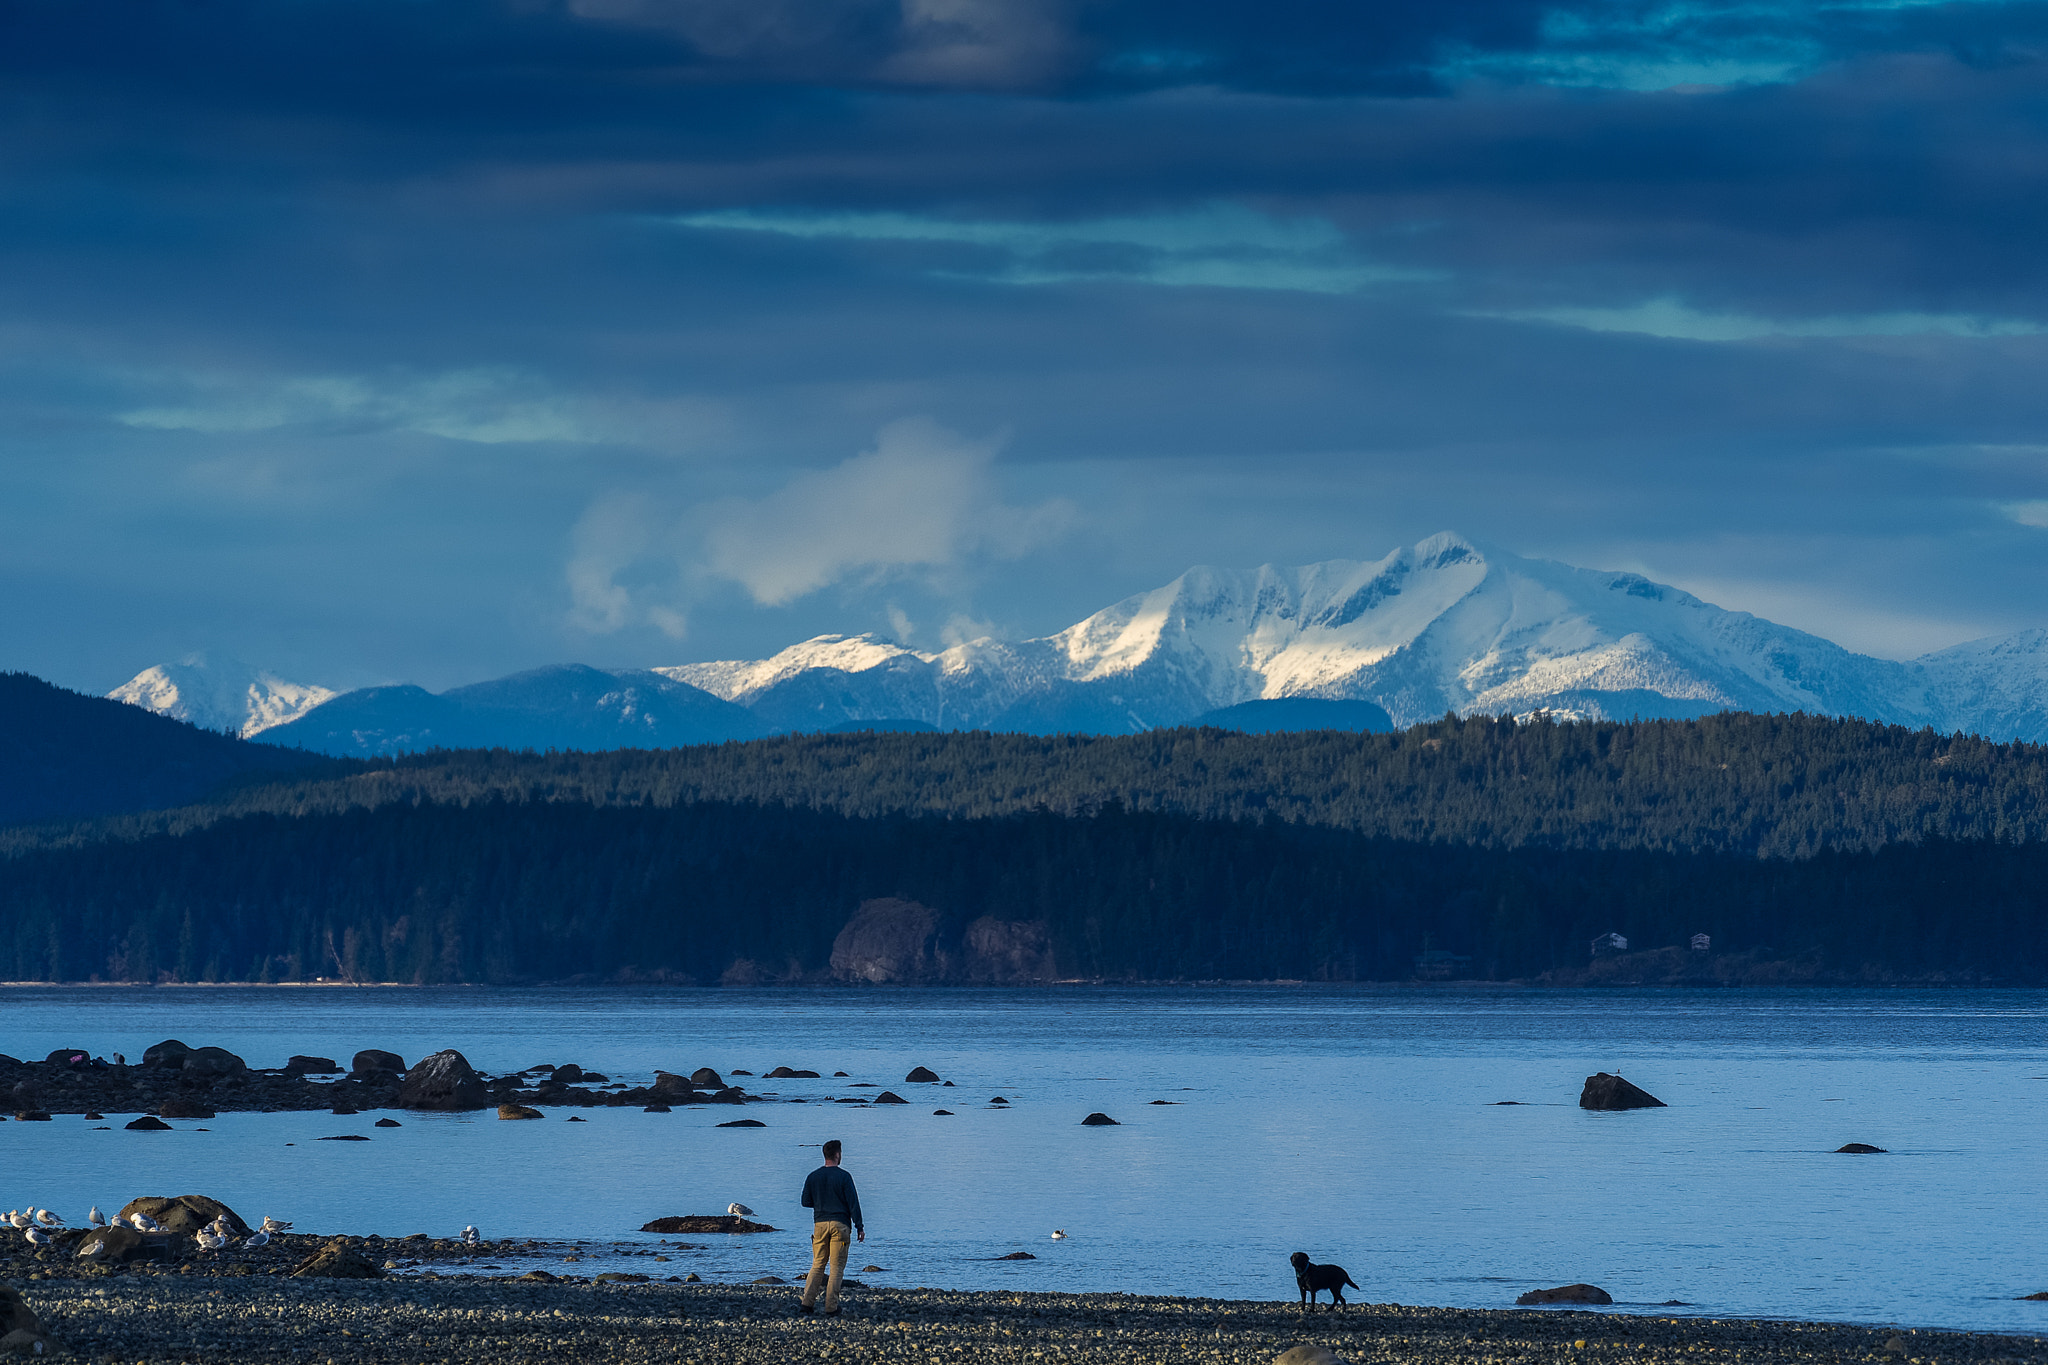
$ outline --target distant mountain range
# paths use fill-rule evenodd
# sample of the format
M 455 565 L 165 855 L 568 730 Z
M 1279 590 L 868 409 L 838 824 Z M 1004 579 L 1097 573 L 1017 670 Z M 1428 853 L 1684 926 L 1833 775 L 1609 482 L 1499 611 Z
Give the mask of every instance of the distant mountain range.
M 233 672 L 210 684 L 204 662 L 148 670 L 112 695 L 195 722 L 331 754 L 371 755 L 434 747 L 663 747 L 801 730 L 948 729 L 1120 733 L 1191 723 L 1242 729 L 1386 729 L 1444 715 L 1549 712 L 1560 718 L 1692 717 L 1724 710 L 1808 712 L 2038 741 L 2048 740 L 2048 629 L 1972 642 L 1903 663 L 1855 654 L 1819 637 L 1714 605 L 1641 576 L 1525 559 L 1442 533 L 1380 559 L 1237 571 L 1197 567 L 1159 589 L 1123 600 L 1052 636 L 1018 642 L 982 639 L 930 654 L 869 635 L 815 637 L 764 660 L 717 661 L 615 673 L 564 665 L 434 695 L 416 687 L 380 687 L 332 696 L 264 674 Z

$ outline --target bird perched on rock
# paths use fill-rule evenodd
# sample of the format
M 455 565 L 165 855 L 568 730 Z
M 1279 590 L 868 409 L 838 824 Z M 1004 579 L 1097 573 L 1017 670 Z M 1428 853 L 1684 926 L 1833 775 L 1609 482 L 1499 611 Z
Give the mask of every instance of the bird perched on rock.
M 44 1228 L 60 1228 L 65 1226 L 65 1221 L 62 1217 L 47 1209 L 40 1209 L 35 1212 L 35 1221 Z
M 1067 1238 L 1065 1231 L 1061 1229 L 1055 1229 L 1050 1235 L 1052 1240 L 1062 1240 Z
M 219 1250 L 227 1246 L 228 1238 L 209 1225 L 200 1229 L 194 1234 L 196 1243 L 202 1250 L 210 1252 Z
M 474 1247 L 480 1243 L 480 1233 L 474 1225 L 466 1225 L 461 1234 L 463 1243 L 467 1246 Z
M 289 1229 L 293 1226 L 293 1222 L 277 1220 L 266 1214 L 263 1218 L 259 1229 L 265 1233 L 278 1233 Z
M 49 1245 L 53 1240 L 47 1232 L 33 1226 L 24 1230 L 24 1235 L 28 1241 L 38 1246 Z
M 268 1244 L 270 1240 L 270 1234 L 260 1230 L 247 1238 L 243 1243 L 244 1249 L 258 1249 Z
M 129 1222 L 135 1230 L 143 1232 L 158 1232 L 163 1230 L 160 1224 L 150 1216 L 139 1211 L 129 1216 Z
M 90 1208 L 88 1215 L 88 1225 L 94 1228 L 103 1228 L 107 1225 L 106 1220 L 100 1208 L 96 1204 Z
M 33 1220 L 29 1215 L 17 1210 L 10 1210 L 6 1216 L 6 1221 L 16 1229 L 25 1229 L 32 1225 Z
M 735 1217 L 745 1217 L 751 1215 L 754 1211 L 749 1207 L 741 1203 L 733 1202 L 728 1205 L 728 1215 Z

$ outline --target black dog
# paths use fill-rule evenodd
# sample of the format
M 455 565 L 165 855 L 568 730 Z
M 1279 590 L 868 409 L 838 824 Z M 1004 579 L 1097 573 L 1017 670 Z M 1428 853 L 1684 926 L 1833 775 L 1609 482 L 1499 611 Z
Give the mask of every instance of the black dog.
M 1331 1311 L 1345 1303 L 1342 1294 L 1342 1287 L 1360 1288 L 1341 1266 L 1312 1264 L 1307 1253 L 1297 1251 L 1288 1258 L 1294 1268 L 1302 1306 L 1305 1311 L 1313 1307 L 1315 1293 L 1327 1289 L 1332 1295 Z

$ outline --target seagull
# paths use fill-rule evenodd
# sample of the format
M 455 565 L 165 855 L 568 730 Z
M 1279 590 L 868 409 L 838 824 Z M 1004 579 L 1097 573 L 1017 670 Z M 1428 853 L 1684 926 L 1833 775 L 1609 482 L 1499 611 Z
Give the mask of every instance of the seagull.
M 137 1231 L 146 1232 L 155 1232 L 163 1230 L 160 1225 L 150 1216 L 139 1211 L 128 1216 L 130 1223 Z
M 289 1221 L 280 1221 L 266 1214 L 262 1220 L 260 1230 L 265 1233 L 278 1233 L 289 1229 L 294 1225 Z
M 462 1233 L 462 1241 L 467 1246 L 473 1247 L 478 1245 L 481 1239 L 477 1228 L 473 1225 L 466 1225 Z
M 106 1220 L 100 1208 L 96 1204 L 89 1209 L 88 1220 L 89 1225 L 94 1228 L 103 1228 L 107 1225 Z
M 17 1210 L 10 1210 L 6 1216 L 7 1222 L 17 1229 L 25 1229 L 32 1225 L 32 1220 L 30 1216 Z
M 217 1251 L 226 1246 L 228 1239 L 209 1225 L 200 1229 L 195 1234 L 195 1240 L 200 1248 L 205 1251 Z
M 23 1232 L 28 1241 L 39 1246 L 51 1244 L 54 1239 L 47 1233 L 38 1228 L 30 1227 Z
M 270 1233 L 260 1230 L 247 1238 L 243 1243 L 244 1249 L 255 1249 L 260 1248 L 268 1244 L 270 1239 Z
M 38 1224 L 45 1228 L 60 1228 L 65 1225 L 65 1221 L 62 1217 L 47 1209 L 41 1209 L 36 1212 L 35 1217 Z
M 734 1217 L 745 1217 L 750 1215 L 755 1211 L 742 1203 L 734 1202 L 728 1205 L 728 1214 Z
M 1050 1234 L 1052 1240 L 1061 1240 L 1066 1239 L 1068 1234 L 1062 1229 L 1056 1229 Z

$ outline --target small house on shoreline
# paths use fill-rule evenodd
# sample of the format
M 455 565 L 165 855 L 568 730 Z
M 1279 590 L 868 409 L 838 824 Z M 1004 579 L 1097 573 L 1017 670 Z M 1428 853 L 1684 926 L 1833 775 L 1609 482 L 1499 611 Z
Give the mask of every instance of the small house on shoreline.
M 1628 950 L 1628 939 L 1620 933 L 1611 931 L 1591 940 L 1591 955 L 1596 957 L 1608 952 L 1623 952 Z

